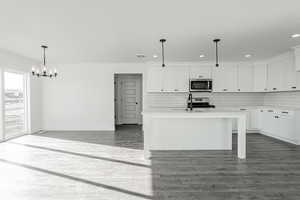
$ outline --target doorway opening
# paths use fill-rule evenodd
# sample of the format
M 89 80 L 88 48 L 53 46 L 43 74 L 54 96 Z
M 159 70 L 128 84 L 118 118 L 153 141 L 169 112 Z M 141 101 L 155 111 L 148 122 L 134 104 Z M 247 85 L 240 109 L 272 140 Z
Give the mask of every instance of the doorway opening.
M 142 74 L 115 74 L 114 79 L 114 92 L 115 122 L 115 126 L 120 125 L 131 124 L 142 125 L 142 114 L 141 116 L 142 108 L 142 101 L 143 103 L 142 96 L 142 87 L 143 89 L 142 82 Z
M 26 73 L 10 71 L 5 71 L 4 74 L 4 138 L 5 140 L 13 138 L 22 135 L 26 134 L 28 129 L 28 119 L 27 112 L 28 114 L 27 101 L 27 75 Z

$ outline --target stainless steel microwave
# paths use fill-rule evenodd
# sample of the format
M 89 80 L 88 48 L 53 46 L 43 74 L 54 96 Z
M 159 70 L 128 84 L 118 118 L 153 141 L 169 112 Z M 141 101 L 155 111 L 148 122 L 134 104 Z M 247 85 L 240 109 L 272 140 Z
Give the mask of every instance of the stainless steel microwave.
M 189 84 L 189 91 L 192 92 L 212 92 L 212 79 L 190 79 Z

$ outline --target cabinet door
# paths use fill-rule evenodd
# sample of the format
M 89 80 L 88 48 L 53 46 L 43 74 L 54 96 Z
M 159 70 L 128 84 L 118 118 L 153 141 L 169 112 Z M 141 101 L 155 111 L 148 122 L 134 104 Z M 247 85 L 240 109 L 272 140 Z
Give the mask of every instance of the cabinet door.
M 237 90 L 237 66 L 229 66 L 225 68 L 226 72 L 226 79 L 227 85 L 226 83 L 229 92 L 236 92 Z
M 212 74 L 213 78 L 213 91 L 216 92 L 226 92 L 228 89 L 226 85 L 226 82 L 224 77 L 225 75 L 225 71 L 223 67 L 219 67 L 217 68 L 213 68 Z
M 254 67 L 254 92 L 263 92 L 267 91 L 267 64 L 255 64 Z
M 275 116 L 275 112 L 272 110 L 264 110 L 264 111 L 262 115 L 262 122 L 263 120 L 262 126 L 262 130 L 267 133 L 274 135 L 275 135 L 276 129 L 278 129 L 274 126 L 276 126 Z
M 177 74 L 176 69 L 175 67 L 166 67 L 164 68 L 163 69 L 163 91 L 166 92 L 174 92 L 176 87 L 176 78 L 175 78 Z
M 189 75 L 190 79 L 200 79 L 202 78 L 206 79 L 210 79 L 212 77 L 211 73 L 212 69 L 212 66 L 192 66 L 194 67 L 190 67 L 190 70 Z
M 147 92 L 162 92 L 163 90 L 163 68 L 159 67 L 152 67 L 154 68 L 149 68 L 147 72 Z
M 295 67 L 294 62 L 294 56 L 293 52 L 289 52 L 281 55 L 277 58 L 278 60 L 276 64 L 281 66 L 282 70 L 281 72 L 282 82 L 282 90 L 284 91 L 288 91 L 297 90 L 297 84 Z
M 295 48 L 295 53 L 294 51 L 295 55 L 294 53 L 295 57 L 295 65 L 296 71 L 299 71 L 300 73 L 300 47 L 296 47 L 298 48 Z
M 167 67 L 163 69 L 163 91 L 166 92 L 188 92 L 189 88 L 189 78 L 188 69 L 185 67 Z
M 250 129 L 260 129 L 260 110 L 256 109 L 257 110 L 250 110 L 250 117 L 249 122 L 250 126 L 249 124 Z
M 291 115 L 281 115 L 279 119 L 280 127 L 279 136 L 285 139 L 287 139 L 291 141 L 295 141 L 297 140 L 296 133 L 296 129 L 294 117 Z
M 283 81 L 282 76 L 283 72 L 282 63 L 279 61 L 275 61 L 277 62 L 272 62 L 268 64 L 268 90 L 271 91 L 279 91 L 283 90 Z
M 177 68 L 175 78 L 176 86 L 175 91 L 178 92 L 188 92 L 189 90 L 189 73 L 188 68 L 184 67 L 178 67 L 178 70 Z M 174 80 L 174 77 L 173 78 Z
M 220 67 L 217 67 L 213 68 L 213 88 L 214 92 L 236 92 L 237 90 L 237 66 L 231 65 L 220 65 Z
M 252 92 L 253 90 L 253 65 L 249 64 L 238 65 L 238 87 L 237 91 L 240 92 Z

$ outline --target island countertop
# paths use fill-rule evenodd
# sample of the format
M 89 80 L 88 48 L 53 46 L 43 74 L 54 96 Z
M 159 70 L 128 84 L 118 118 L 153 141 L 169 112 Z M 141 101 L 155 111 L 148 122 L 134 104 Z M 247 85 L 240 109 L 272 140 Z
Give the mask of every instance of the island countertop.
M 228 118 L 232 117 L 233 118 L 242 117 L 247 115 L 247 111 L 236 111 L 228 109 L 214 109 L 210 108 L 206 109 L 196 109 L 192 111 L 181 108 L 177 108 L 173 109 L 148 109 L 143 111 L 141 115 L 150 115 L 153 117 L 180 117 L 187 118 L 191 117 L 192 118 L 196 117 L 219 118 L 224 118 L 224 117 Z

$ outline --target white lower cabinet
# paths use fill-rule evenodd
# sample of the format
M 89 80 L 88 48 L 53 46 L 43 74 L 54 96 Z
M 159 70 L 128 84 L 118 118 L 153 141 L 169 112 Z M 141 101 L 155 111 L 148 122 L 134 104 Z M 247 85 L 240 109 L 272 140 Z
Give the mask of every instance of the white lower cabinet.
M 246 127 L 248 132 L 259 132 L 265 135 L 279 139 L 291 143 L 300 145 L 300 124 L 297 124 L 297 119 L 300 119 L 300 111 L 286 110 L 277 109 L 269 108 L 261 108 L 263 109 L 253 108 L 242 107 L 240 108 L 232 108 L 231 110 L 238 111 L 236 110 L 247 111 L 247 122 Z M 233 120 L 233 130 L 237 131 L 237 124 L 236 120 Z
M 247 113 L 247 121 L 246 128 L 248 131 L 252 131 L 257 130 L 259 129 L 259 125 L 258 122 L 259 122 L 257 117 L 259 116 L 259 111 L 241 107 L 241 108 L 234 109 L 232 110 L 241 111 L 246 111 Z M 237 122 L 235 119 L 233 122 L 233 130 L 237 130 Z
M 278 117 L 279 124 L 280 128 L 280 132 L 279 136 L 282 138 L 287 140 L 291 142 L 297 142 L 297 134 L 295 117 L 292 111 L 281 111 L 281 112 Z
M 277 110 L 269 109 L 262 109 L 260 112 L 260 118 L 261 122 L 260 129 L 263 134 L 279 139 L 284 141 L 289 142 L 296 144 L 300 144 L 299 137 L 297 132 L 297 128 L 296 115 L 294 111 Z
M 250 115 L 249 120 L 249 128 L 253 130 L 259 130 L 260 128 L 260 119 L 259 121 L 260 117 L 259 119 L 260 114 L 260 110 L 258 109 L 254 109 L 256 110 L 251 110 L 249 111 Z

